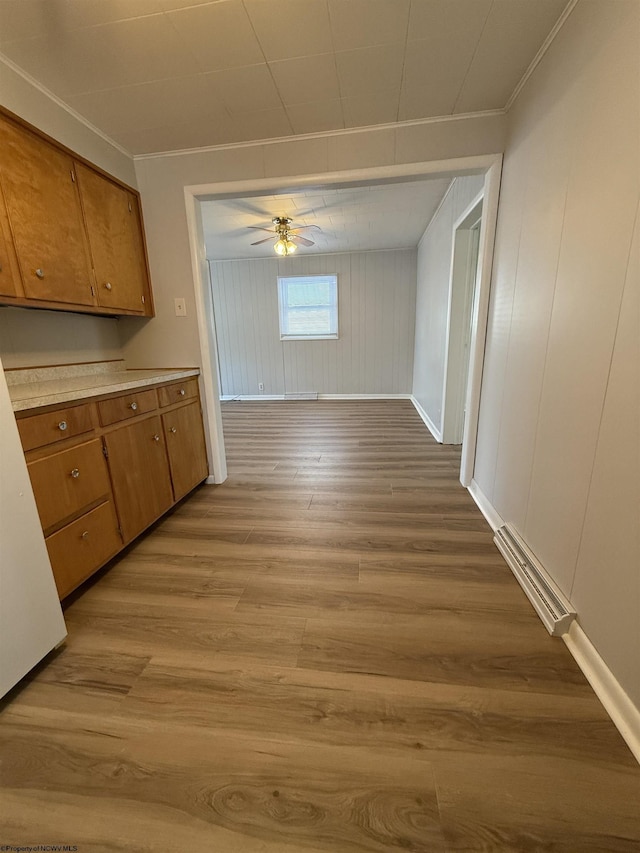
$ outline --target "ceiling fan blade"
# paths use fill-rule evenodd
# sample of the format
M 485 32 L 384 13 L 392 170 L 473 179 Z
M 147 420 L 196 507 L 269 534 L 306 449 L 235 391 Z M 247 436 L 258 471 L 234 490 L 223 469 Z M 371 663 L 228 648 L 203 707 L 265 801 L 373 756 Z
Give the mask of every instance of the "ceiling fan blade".
M 311 224 L 313 225 L 307 225 L 301 226 L 291 229 L 289 229 L 290 233 L 294 233 L 301 230 L 305 229 L 314 228 L 318 230 L 322 230 L 319 226 L 315 225 Z
M 268 237 L 252 243 L 250 245 L 254 246 L 259 245 L 273 239 L 272 235 L 271 237 Z
M 312 246 L 316 244 L 314 242 L 302 236 L 290 233 L 290 240 L 295 243 L 300 243 L 306 246 Z
M 275 233 L 274 228 L 269 228 L 258 226 L 246 226 L 247 228 L 255 230 L 261 230 L 266 231 L 270 233 Z

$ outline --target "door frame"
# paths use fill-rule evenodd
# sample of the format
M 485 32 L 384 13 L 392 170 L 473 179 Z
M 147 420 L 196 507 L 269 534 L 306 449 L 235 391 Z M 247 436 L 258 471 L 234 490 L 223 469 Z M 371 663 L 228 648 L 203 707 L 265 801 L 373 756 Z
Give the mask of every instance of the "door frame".
M 452 230 L 452 240 L 445 347 L 444 377 L 442 393 L 442 428 L 441 433 L 442 443 L 458 445 L 464 443 L 463 420 L 468 393 L 471 352 L 469 335 L 468 352 L 463 351 L 464 341 L 477 322 L 474 312 L 474 295 L 479 266 L 479 242 L 472 270 L 471 265 L 473 252 L 472 235 L 478 223 L 482 223 L 484 188 L 464 210 L 454 223 Z
M 502 154 L 487 154 L 468 157 L 384 166 L 307 175 L 298 175 L 192 185 L 185 186 L 184 190 L 201 358 L 202 400 L 209 426 L 207 446 L 213 472 L 207 482 L 223 483 L 227 474 L 218 377 L 217 345 L 213 315 L 211 287 L 206 256 L 200 201 L 218 197 L 240 197 L 270 191 L 359 184 L 369 185 L 398 180 L 417 180 L 427 177 L 455 177 L 484 173 L 484 203 L 478 262 L 479 275 L 474 304 L 475 325 L 470 346 L 469 386 L 460 475 L 460 480 L 465 487 L 470 485 L 474 469 L 484 351 L 488 313 L 492 262 L 502 165 Z

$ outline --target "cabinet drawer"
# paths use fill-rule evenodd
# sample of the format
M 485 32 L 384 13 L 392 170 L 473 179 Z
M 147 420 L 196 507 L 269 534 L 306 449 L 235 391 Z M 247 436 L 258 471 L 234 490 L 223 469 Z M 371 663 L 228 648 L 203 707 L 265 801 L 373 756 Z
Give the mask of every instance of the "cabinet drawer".
M 158 393 L 160 406 L 164 407 L 184 400 L 193 399 L 198 397 L 198 383 L 197 379 L 193 378 L 159 388 Z
M 86 443 L 82 444 L 30 463 L 28 467 L 42 526 L 45 531 L 54 524 L 70 517 L 101 498 L 109 497 L 111 490 L 106 462 L 102 450 L 102 443 L 98 438 Z
M 60 599 L 67 595 L 118 551 L 123 545 L 114 508 L 109 500 L 99 506 L 45 539 L 52 566 L 54 576 Z
M 143 391 L 134 391 L 129 394 L 99 402 L 98 407 L 101 424 L 105 426 L 153 411 L 157 408 L 157 395 L 155 389 Z
M 17 423 L 24 451 L 28 451 L 54 443 L 92 430 L 94 426 L 91 406 L 85 404 L 64 409 L 18 419 Z

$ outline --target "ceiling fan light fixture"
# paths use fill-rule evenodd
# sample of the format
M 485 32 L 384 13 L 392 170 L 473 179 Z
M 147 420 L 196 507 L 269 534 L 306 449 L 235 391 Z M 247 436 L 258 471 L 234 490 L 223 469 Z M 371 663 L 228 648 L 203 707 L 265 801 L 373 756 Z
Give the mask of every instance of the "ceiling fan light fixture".
M 298 247 L 285 235 L 282 235 L 277 241 L 274 246 L 274 250 L 278 255 L 285 256 L 294 253 Z

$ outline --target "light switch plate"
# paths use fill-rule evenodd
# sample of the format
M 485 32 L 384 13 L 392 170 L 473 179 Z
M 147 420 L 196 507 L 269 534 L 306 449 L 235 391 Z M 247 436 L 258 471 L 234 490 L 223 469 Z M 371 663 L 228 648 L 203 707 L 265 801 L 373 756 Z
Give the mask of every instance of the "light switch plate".
M 183 298 L 175 298 L 174 301 L 175 311 L 175 315 L 179 317 L 187 317 L 186 300 Z

